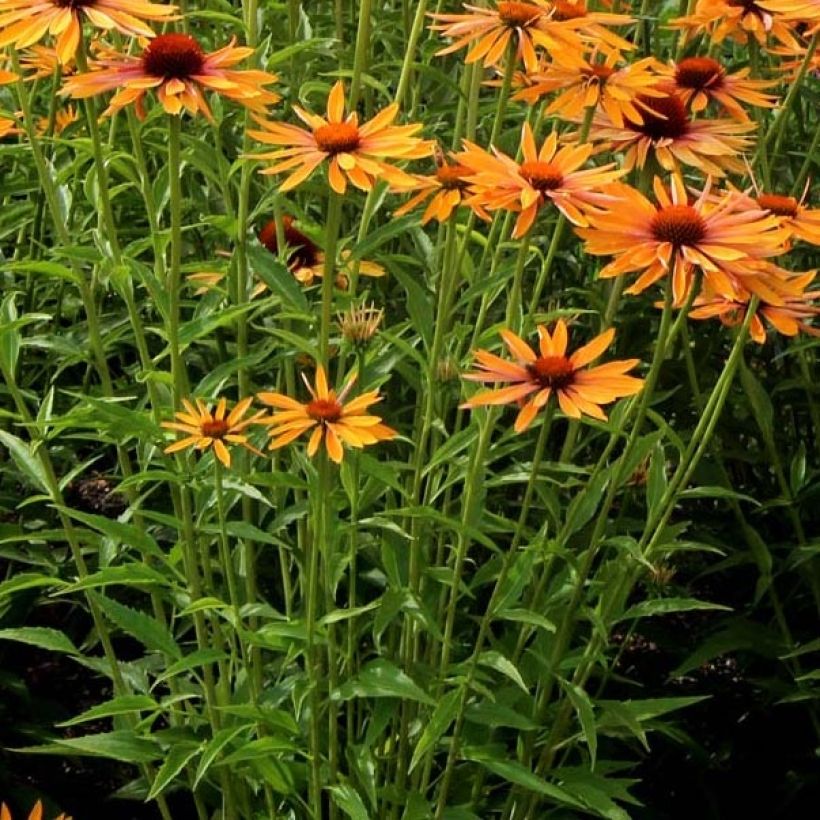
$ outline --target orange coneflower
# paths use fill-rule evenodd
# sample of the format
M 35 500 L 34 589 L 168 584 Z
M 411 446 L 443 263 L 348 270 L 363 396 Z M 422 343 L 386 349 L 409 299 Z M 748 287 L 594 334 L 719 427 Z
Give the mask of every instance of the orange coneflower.
M 68 127 L 79 120 L 79 116 L 76 109 L 70 105 L 65 108 L 60 110 L 55 113 L 52 134 L 59 135 Z M 37 133 L 44 136 L 49 130 L 49 117 L 39 117 L 36 124 Z
M 57 37 L 56 49 L 60 62 L 68 62 L 76 53 L 82 33 L 82 26 L 85 21 L 105 31 L 115 30 L 127 36 L 153 37 L 155 33 L 144 21 L 167 21 L 176 19 L 177 6 L 156 4 L 145 0 L 0 0 L 0 48 L 11 45 L 20 50 L 39 42 L 47 33 Z
M 820 245 L 820 209 L 808 209 L 804 204 L 807 190 L 800 201 L 791 196 L 766 193 L 758 193 L 755 200 L 758 207 L 770 213 L 777 218 L 782 228 L 788 230 L 790 235 L 814 245 Z
M 38 800 L 32 808 L 28 816 L 28 820 L 43 820 L 43 806 L 42 801 Z M 5 802 L 0 805 L 0 820 L 12 820 L 12 815 Z M 56 820 L 72 820 L 71 816 L 62 813 L 53 819 Z
M 61 62 L 56 49 L 40 45 L 36 45 L 20 54 L 19 60 L 21 68 L 26 79 L 31 80 L 41 79 L 54 76 L 58 68 L 63 77 L 76 73 L 76 65 L 73 59 Z
M 587 8 L 587 0 L 550 0 L 551 12 L 550 19 L 560 22 L 572 23 L 574 29 L 609 54 L 616 55 L 621 51 L 634 49 L 635 45 L 610 31 L 607 27 L 628 25 L 635 22 L 635 18 L 625 14 L 619 14 L 608 12 L 590 12 Z
M 703 111 L 712 99 L 731 116 L 742 121 L 749 121 L 748 116 L 740 103 L 744 102 L 751 106 L 772 108 L 777 101 L 777 97 L 761 92 L 774 86 L 776 82 L 749 79 L 750 69 L 748 68 L 730 74 L 720 62 L 708 57 L 690 57 L 666 68 L 666 72 L 673 84 L 675 90 L 686 106 L 696 113 Z
M 535 73 L 528 76 L 526 86 L 514 95 L 513 99 L 534 103 L 543 95 L 557 90 L 561 92 L 550 104 L 545 111 L 546 116 L 556 115 L 569 119 L 580 118 L 587 107 L 600 106 L 616 126 L 624 127 L 624 117 L 639 123 L 643 121 L 640 110 L 645 105 L 642 101 L 646 96 L 657 97 L 667 96 L 667 92 L 657 87 L 659 76 L 652 72 L 658 64 L 653 56 L 626 65 L 617 52 L 609 53 L 603 62 L 599 62 L 594 52 L 587 56 L 582 66 L 570 68 L 552 63 Z
M 199 450 L 206 450 L 212 446 L 219 461 L 226 467 L 231 467 L 231 458 L 228 446 L 237 444 L 258 455 L 263 455 L 251 445 L 243 431 L 250 425 L 259 423 L 266 411 L 259 411 L 250 417 L 243 419 L 252 402 L 252 397 L 247 397 L 237 403 L 226 417 L 227 401 L 221 397 L 213 413 L 205 403 L 196 398 L 196 408 L 186 398 L 182 401 L 185 411 L 175 412 L 177 422 L 163 422 L 161 427 L 189 434 L 184 438 L 175 442 L 165 448 L 164 453 L 173 453 L 189 447 Z
M 202 92 L 210 90 L 229 98 L 253 110 L 260 111 L 281 98 L 277 95 L 263 87 L 277 81 L 276 75 L 256 70 L 233 70 L 233 66 L 253 54 L 253 49 L 235 46 L 235 40 L 215 52 L 206 53 L 195 38 L 187 34 L 171 33 L 157 36 L 146 44 L 140 56 L 109 50 L 101 50 L 90 72 L 73 76 L 66 81 L 61 93 L 81 99 L 119 88 L 104 114 L 109 115 L 133 103 L 139 117 L 144 118 L 144 96 L 148 90 L 154 89 L 167 114 L 178 115 L 185 109 L 194 114 L 201 112 L 210 120 L 214 119 Z
M 391 125 L 399 111 L 397 103 L 390 105 L 365 124 L 359 125 L 356 111 L 344 116 L 345 102 L 344 84 L 338 80 L 328 96 L 326 118 L 310 113 L 297 106 L 292 107 L 298 117 L 309 126 L 310 130 L 287 124 L 258 120 L 264 131 L 248 131 L 251 136 L 265 143 L 283 147 L 271 152 L 254 155 L 258 159 L 274 160 L 274 165 L 262 170 L 263 174 L 277 174 L 297 168 L 279 187 L 282 192 L 298 186 L 319 166 L 328 159 L 328 179 L 333 190 L 342 195 L 346 190 L 347 180 L 362 190 L 370 190 L 376 179 L 385 179 L 393 188 L 404 189 L 412 188 L 416 183 L 412 176 L 385 162 L 385 158 L 403 160 L 420 158 L 430 155 L 432 144 L 414 135 L 423 128 L 421 124 L 398 126 Z
M 639 363 L 638 359 L 614 361 L 592 368 L 582 369 L 602 354 L 612 343 L 615 333 L 614 329 L 609 329 L 567 357 L 568 332 L 564 320 L 558 320 L 552 336 L 544 325 L 538 326 L 539 342 L 539 356 L 517 335 L 509 330 L 502 330 L 501 335 L 515 362 L 510 362 L 483 350 L 474 351 L 479 370 L 463 376 L 467 380 L 485 382 L 511 382 L 510 386 L 495 390 L 481 391 L 463 404 L 464 408 L 522 402 L 527 397 L 535 394 L 519 411 L 514 426 L 515 432 L 521 432 L 531 424 L 539 409 L 546 405 L 552 393 L 556 394 L 560 408 L 568 416 L 579 419 L 583 413 L 601 421 L 607 418 L 600 406 L 637 393 L 643 385 L 642 380 L 625 374 Z
M 742 286 L 761 294 L 768 294 L 763 259 L 783 253 L 788 233 L 780 227 L 776 218 L 762 210 L 747 208 L 743 197 L 731 192 L 719 197 L 711 197 L 709 183 L 696 200 L 691 201 L 680 177 L 674 175 L 669 193 L 659 178 L 653 182 L 657 205 L 635 189 L 623 184 L 612 185 L 612 191 L 618 195 L 618 202 L 605 213 L 589 213 L 591 227 L 575 230 L 586 241 L 585 252 L 595 255 L 609 255 L 617 257 L 600 271 L 600 276 L 606 278 L 641 271 L 639 278 L 627 293 L 639 293 L 671 272 L 675 305 L 683 304 L 691 282 L 693 267 L 700 268 L 710 286 L 720 295 L 736 299 Z
M 447 162 L 440 150 L 436 152 L 437 170 L 432 176 L 415 175 L 421 191 L 402 206 L 394 211 L 394 215 L 401 216 L 407 213 L 432 196 L 422 216 L 422 225 L 426 224 L 432 219 L 442 222 L 446 221 L 457 207 L 464 201 L 468 186 L 467 178 L 472 172 L 470 168 L 460 164 Z
M 0 116 L 0 140 L 8 136 L 14 136 L 24 134 L 23 130 L 19 127 L 17 121 L 13 119 Z
M 820 315 L 820 307 L 814 304 L 820 297 L 820 291 L 804 292 L 817 275 L 814 271 L 790 277 L 789 288 L 792 292 L 779 293 L 778 304 L 773 304 L 761 299 L 749 327 L 750 338 L 761 345 L 766 342 L 764 319 L 783 335 L 792 337 L 802 331 L 814 336 L 820 336 L 820 329 L 808 325 L 806 321 Z M 694 319 L 719 318 L 726 327 L 733 327 L 743 322 L 750 299 L 749 293 L 738 299 L 729 299 L 708 289 L 694 301 L 689 316 Z
M 455 156 L 458 162 L 472 170 L 469 180 L 472 194 L 466 203 L 480 210 L 503 209 L 519 213 L 513 234 L 515 238 L 525 235 L 531 227 L 538 211 L 542 206 L 551 202 L 575 225 L 588 225 L 584 212 L 590 208 L 610 202 L 611 198 L 598 190 L 621 176 L 623 172 L 614 169 L 613 163 L 585 170 L 579 170 L 593 152 L 592 144 L 570 145 L 558 149 L 558 135 L 553 131 L 538 150 L 531 127 L 526 122 L 523 127 L 521 145 L 522 159 L 520 163 L 493 147 L 492 155 L 469 141 L 464 140 L 465 150 Z
M 371 405 L 381 400 L 378 390 L 369 391 L 346 403 L 345 399 L 356 381 L 356 373 L 351 375 L 338 395 L 335 390 L 329 389 L 324 368 L 319 364 L 315 374 L 315 389 L 302 374 L 311 398 L 310 402 L 302 403 L 281 393 L 265 392 L 258 394 L 259 401 L 280 411 L 263 421 L 270 426 L 271 441 L 268 448 L 274 450 L 287 445 L 308 430 L 312 430 L 307 451 L 310 458 L 316 453 L 324 439 L 328 455 L 337 464 L 343 460 L 343 443 L 356 448 L 394 438 L 398 432 L 381 423 L 381 418 L 366 412 Z
M 699 0 L 692 14 L 674 19 L 670 23 L 671 27 L 681 29 L 685 40 L 690 36 L 705 35 L 714 42 L 720 43 L 727 38 L 746 44 L 750 35 L 754 37 L 760 45 L 765 46 L 770 34 L 786 46 L 796 47 L 794 27 L 785 17 L 768 11 L 764 0 Z
M 550 16 L 554 5 L 544 0 L 531 0 L 527 2 L 503 2 L 496 0 L 494 9 L 464 4 L 467 14 L 430 14 L 438 22 L 429 28 L 455 39 L 454 43 L 436 52 L 437 56 L 451 53 L 475 42 L 468 52 L 465 61 L 471 63 L 481 60 L 486 68 L 500 64 L 509 45 L 515 37 L 518 54 L 528 71 L 536 70 L 538 63 L 535 47 L 540 46 L 548 50 L 553 59 L 568 65 L 575 65 L 579 61 L 577 55 L 582 49 L 582 41 L 574 30 L 575 23 L 554 22 Z
M 315 277 L 323 277 L 326 259 L 324 251 L 305 234 L 296 227 L 294 218 L 286 214 L 282 219 L 283 234 L 288 250 L 288 267 L 299 282 L 305 285 L 311 285 Z M 272 254 L 277 255 L 279 251 L 275 220 L 269 220 L 262 228 L 259 234 L 260 243 Z M 341 256 L 342 265 L 336 276 L 336 285 L 342 289 L 346 287 L 353 262 L 350 258 L 350 251 L 342 251 Z M 359 260 L 359 274 L 374 277 L 381 277 L 386 275 L 385 269 L 377 263 L 364 260 Z
M 590 133 L 590 138 L 607 144 L 615 152 L 625 152 L 623 167 L 627 170 L 637 167 L 642 169 L 651 153 L 663 168 L 669 171 L 677 171 L 680 163 L 696 167 L 705 173 L 715 176 L 724 176 L 726 171 L 741 173 L 746 169 L 739 157 L 752 144 L 750 139 L 741 135 L 755 129 L 754 123 L 731 120 L 714 120 L 692 119 L 682 99 L 670 87 L 663 84 L 658 87 L 669 92 L 667 96 L 659 97 L 642 96 L 638 98 L 641 109 L 642 122 L 626 120 L 621 128 L 604 114 L 596 115 Z
M 769 53 L 780 58 L 779 62 L 773 67 L 783 75 L 782 80 L 788 83 L 795 81 L 803 69 L 803 65 L 807 55 L 807 49 L 805 45 L 799 44 L 797 48 L 791 47 L 773 47 L 769 49 Z M 808 76 L 820 77 L 820 50 L 814 49 L 809 59 L 807 70 Z
M 783 15 L 783 19 L 788 22 L 805 23 L 808 27 L 804 34 L 811 36 L 820 30 L 820 0 L 758 0 L 760 6 L 774 13 Z

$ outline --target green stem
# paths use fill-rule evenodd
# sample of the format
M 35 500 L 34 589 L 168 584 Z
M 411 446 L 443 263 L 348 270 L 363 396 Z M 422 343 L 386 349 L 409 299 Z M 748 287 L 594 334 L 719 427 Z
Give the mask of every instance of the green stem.
M 503 123 L 507 105 L 510 96 L 511 88 L 516 66 L 517 48 L 515 38 L 511 38 L 510 42 L 507 48 L 503 78 L 498 98 L 495 117 L 489 141 L 489 146 L 495 146 L 499 137 Z
M 401 106 L 408 89 L 411 80 L 416 48 L 423 28 L 427 4 L 427 0 L 417 0 L 416 10 L 408 39 L 405 48 L 405 53 L 394 101 Z
M 359 0 L 358 17 L 358 22 L 353 70 L 349 98 L 349 107 L 351 111 L 355 110 L 359 99 L 361 87 L 361 78 L 367 64 L 369 54 L 370 38 L 371 4 L 372 0 Z
M 170 246 L 170 264 L 168 269 L 167 286 L 169 301 L 168 343 L 170 351 L 171 367 L 175 407 L 179 407 L 181 400 L 188 393 L 188 381 L 187 372 L 181 353 L 179 338 L 180 320 L 182 237 L 182 204 L 180 139 L 181 123 L 180 116 L 168 115 L 168 168 L 169 172 L 171 237 Z
M 331 189 L 328 204 L 324 250 L 325 256 L 321 290 L 321 312 L 319 332 L 319 348 L 320 362 L 328 368 L 329 362 L 329 342 L 332 323 L 332 310 L 336 260 L 336 251 L 341 221 L 342 197 Z M 329 372 L 328 379 L 332 384 Z

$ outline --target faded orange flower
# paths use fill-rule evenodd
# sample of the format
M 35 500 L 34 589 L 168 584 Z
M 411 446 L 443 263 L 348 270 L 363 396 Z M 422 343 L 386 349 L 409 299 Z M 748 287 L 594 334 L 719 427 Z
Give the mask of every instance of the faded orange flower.
M 56 51 L 60 61 L 67 64 L 74 56 L 79 46 L 83 24 L 87 22 L 104 31 L 117 31 L 127 36 L 153 37 L 156 32 L 144 21 L 165 22 L 176 19 L 177 6 L 149 2 L 145 0 L 0 0 L 0 48 L 11 45 L 20 50 L 39 42 L 47 33 L 56 37 Z
M 749 117 L 740 103 L 745 103 L 752 106 L 771 108 L 777 101 L 777 97 L 762 92 L 774 86 L 776 82 L 749 79 L 750 69 L 746 68 L 731 74 L 717 60 L 707 57 L 690 57 L 666 68 L 666 73 L 672 81 L 676 92 L 686 106 L 696 113 L 703 111 L 712 99 L 731 116 L 742 121 L 748 121 Z
M 534 396 L 521 406 L 513 429 L 519 433 L 528 428 L 541 408 L 546 405 L 552 394 L 556 394 L 560 408 L 568 417 L 579 418 L 584 414 L 600 420 L 607 418 L 600 406 L 639 392 L 643 385 L 643 380 L 625 374 L 639 363 L 638 359 L 620 360 L 590 368 L 585 367 L 600 356 L 613 342 L 615 329 L 609 329 L 567 357 L 568 333 L 565 321 L 559 319 L 551 335 L 544 325 L 538 325 L 539 347 L 537 354 L 516 334 L 507 329 L 501 330 L 501 335 L 514 361 L 508 361 L 484 350 L 474 351 L 479 370 L 463 375 L 466 380 L 491 383 L 511 382 L 510 386 L 495 390 L 481 391 L 462 404 L 463 408 L 523 402 L 527 397 Z
M 472 173 L 471 169 L 458 163 L 448 163 L 441 156 L 436 172 L 430 176 L 416 175 L 417 185 L 422 190 L 393 212 L 397 216 L 401 216 L 411 211 L 427 199 L 431 198 L 420 220 L 424 226 L 433 218 L 440 222 L 446 221 L 457 207 L 463 203 L 468 189 L 467 177 Z
M 243 418 L 253 402 L 252 397 L 247 397 L 236 404 L 227 416 L 227 401 L 221 397 L 213 413 L 203 401 L 196 399 L 196 408 L 188 399 L 183 399 L 182 403 L 185 409 L 175 413 L 176 422 L 163 422 L 161 427 L 189 434 L 184 438 L 175 442 L 165 448 L 164 453 L 172 453 L 188 448 L 192 448 L 202 451 L 212 447 L 219 461 L 226 467 L 231 467 L 231 457 L 228 446 L 237 444 L 258 455 L 263 455 L 250 444 L 244 432 L 248 426 L 259 423 L 266 411 L 260 411 L 247 418 Z
M 782 227 L 788 230 L 791 236 L 815 245 L 820 245 L 820 209 L 811 209 L 804 206 L 805 192 L 802 199 L 798 200 L 794 197 L 768 193 L 758 193 L 755 200 L 758 207 L 774 215 Z
M 680 164 L 697 167 L 706 174 L 723 177 L 727 171 L 743 174 L 745 167 L 738 157 L 753 144 L 749 138 L 742 136 L 755 128 L 755 124 L 722 119 L 718 120 L 694 119 L 687 110 L 683 101 L 670 87 L 663 84 L 658 88 L 669 92 L 666 97 L 639 96 L 641 122 L 626 120 L 622 126 L 618 126 L 604 114 L 596 114 L 590 133 L 590 139 L 604 143 L 615 152 L 625 152 L 623 169 L 643 168 L 650 156 L 654 156 L 666 171 L 677 171 Z
M 429 28 L 455 40 L 452 44 L 436 52 L 437 56 L 454 52 L 466 46 L 471 46 L 465 59 L 466 64 L 481 61 L 486 68 L 501 64 L 510 42 L 517 42 L 517 54 L 528 71 L 536 71 L 538 64 L 535 46 L 546 48 L 555 60 L 567 65 L 578 64 L 577 54 L 582 50 L 582 42 L 571 23 L 554 22 L 551 18 L 553 4 L 544 0 L 531 0 L 527 2 L 503 2 L 495 0 L 493 9 L 465 4 L 466 14 L 429 14 L 437 22 Z
M 492 155 L 469 141 L 464 140 L 465 150 L 456 155 L 457 162 L 471 169 L 472 173 L 468 178 L 471 194 L 466 203 L 481 211 L 502 209 L 519 213 L 513 234 L 516 239 L 529 231 L 540 208 L 552 202 L 573 225 L 588 225 L 585 214 L 590 208 L 610 203 L 612 198 L 598 190 L 622 176 L 623 172 L 615 169 L 613 163 L 585 170 L 579 170 L 592 154 L 592 144 L 568 145 L 558 149 L 558 133 L 552 132 L 538 150 L 530 125 L 525 123 L 522 130 L 521 149 L 523 159 L 520 163 L 494 147 Z
M 820 306 L 814 303 L 820 300 L 820 291 L 804 291 L 815 279 L 816 271 L 790 277 L 782 282 L 786 289 L 779 296 L 777 303 L 770 303 L 761 298 L 749 329 L 750 337 L 760 345 L 766 342 L 766 331 L 764 320 L 782 335 L 791 337 L 803 332 L 813 336 L 820 336 L 820 329 L 806 323 L 820 314 Z M 708 289 L 695 299 L 689 316 L 694 319 L 719 318 L 724 325 L 730 327 L 740 325 L 745 317 L 750 299 L 750 293 L 738 299 L 728 299 Z
M 394 438 L 398 432 L 382 423 L 380 417 L 369 414 L 368 407 L 381 400 L 378 390 L 366 392 L 348 402 L 347 397 L 356 380 L 356 373 L 351 375 L 338 395 L 335 390 L 329 388 L 324 368 L 319 364 L 315 374 L 315 387 L 311 387 L 303 373 L 303 379 L 312 399 L 305 404 L 278 392 L 264 392 L 257 395 L 261 402 L 280 411 L 262 421 L 270 426 L 271 441 L 268 448 L 274 450 L 289 444 L 308 430 L 312 430 L 307 449 L 308 456 L 313 457 L 324 440 L 328 456 L 337 464 L 342 462 L 344 453 L 343 444 L 358 448 Z
M 640 271 L 639 279 L 625 292 L 638 294 L 663 277 L 671 274 L 675 305 L 685 302 L 694 267 L 701 269 L 710 287 L 725 298 L 736 299 L 745 288 L 761 294 L 767 293 L 764 260 L 782 253 L 788 234 L 775 217 L 760 209 L 747 208 L 745 198 L 732 192 L 712 198 L 709 183 L 696 200 L 691 201 L 680 176 L 673 176 L 669 192 L 657 176 L 654 182 L 655 204 L 636 190 L 624 184 L 612 185 L 611 190 L 618 200 L 605 213 L 589 213 L 590 227 L 575 230 L 585 241 L 585 251 L 590 254 L 616 257 L 599 272 L 603 279 Z
M 304 285 L 311 285 L 315 277 L 323 277 L 326 259 L 324 251 L 305 234 L 296 227 L 294 218 L 285 214 L 282 218 L 283 235 L 288 249 L 288 267 L 299 282 Z M 277 256 L 279 251 L 275 220 L 268 220 L 259 233 L 259 241 L 271 253 Z M 341 252 L 341 269 L 337 271 L 336 284 L 340 289 L 346 288 L 353 263 L 349 249 Z M 385 269 L 377 263 L 364 260 L 359 260 L 359 274 L 372 277 L 381 277 L 386 275 Z M 261 284 L 254 293 L 265 289 L 265 285 Z
M 642 100 L 646 97 L 664 97 L 668 93 L 657 87 L 659 77 L 654 71 L 658 63 L 652 56 L 632 63 L 625 63 L 616 51 L 607 55 L 604 62 L 599 61 L 595 52 L 587 54 L 583 66 L 569 68 L 553 63 L 548 64 L 541 70 L 528 76 L 526 86 L 516 93 L 513 99 L 534 103 L 543 95 L 557 91 L 561 92 L 550 103 L 545 112 L 547 116 L 556 115 L 568 119 L 581 119 L 585 108 L 600 106 L 614 124 L 623 128 L 625 118 L 637 123 L 642 123 L 641 109 L 646 107 Z
M 797 47 L 794 26 L 784 15 L 767 11 L 765 0 L 698 0 L 692 14 L 671 20 L 670 27 L 682 30 L 685 43 L 690 37 L 704 35 L 713 42 L 720 43 L 727 38 L 743 44 L 748 43 L 750 36 L 755 38 L 760 45 L 765 46 L 770 35 L 786 46 Z
M 35 804 L 28 816 L 28 820 L 43 820 L 43 806 L 42 801 L 38 800 Z M 12 820 L 12 815 L 5 802 L 0 805 L 0 820 Z M 53 820 L 72 820 L 71 816 L 62 813 Z
M 308 112 L 297 106 L 292 109 L 311 130 L 306 130 L 297 126 L 258 119 L 258 123 L 264 130 L 249 130 L 249 135 L 264 143 L 282 147 L 270 152 L 254 155 L 250 158 L 274 161 L 273 165 L 262 170 L 262 174 L 276 174 L 295 169 L 279 187 L 282 192 L 297 186 L 311 175 L 315 169 L 327 161 L 329 184 L 339 195 L 345 193 L 348 179 L 357 188 L 370 191 L 376 179 L 384 179 L 395 189 L 408 190 L 417 184 L 412 176 L 383 160 L 387 158 L 399 160 L 416 159 L 431 155 L 432 143 L 415 136 L 422 128 L 421 124 L 398 126 L 391 125 L 399 111 L 397 103 L 391 104 L 368 122 L 360 126 L 356 111 L 344 116 L 345 102 L 344 84 L 339 80 L 328 95 L 326 118 Z
M 234 70 L 233 66 L 252 55 L 254 49 L 235 46 L 235 40 L 216 52 L 206 53 L 195 38 L 187 34 L 171 33 L 157 36 L 147 44 L 139 56 L 102 49 L 92 64 L 92 71 L 70 77 L 64 85 L 60 93 L 77 98 L 83 98 L 118 89 L 104 114 L 109 115 L 133 103 L 138 116 L 144 118 L 144 97 L 147 91 L 153 89 L 167 114 L 178 115 L 185 109 L 192 114 L 201 113 L 210 120 L 214 120 L 203 92 L 213 91 L 255 111 L 260 111 L 279 100 L 279 95 L 263 88 L 277 81 L 276 75 L 257 70 Z

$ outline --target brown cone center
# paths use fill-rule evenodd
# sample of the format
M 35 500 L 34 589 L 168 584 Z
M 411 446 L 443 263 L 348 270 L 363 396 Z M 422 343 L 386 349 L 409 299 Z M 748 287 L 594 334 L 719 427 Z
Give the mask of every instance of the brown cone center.
M 652 219 L 650 227 L 655 239 L 662 242 L 668 242 L 677 247 L 694 246 L 703 240 L 707 232 L 706 223 L 697 211 L 689 205 L 671 205 L 660 209 Z
M 564 177 L 562 171 L 556 166 L 551 163 L 539 161 L 534 161 L 530 162 L 524 162 L 520 167 L 520 175 L 534 188 L 539 191 L 543 191 L 554 190 L 562 185 Z
M 357 126 L 351 123 L 341 122 L 343 123 L 329 123 L 316 129 L 314 133 L 314 137 L 320 150 L 332 155 L 354 151 L 359 147 L 360 140 L 359 132 Z
M 332 423 L 338 421 L 341 416 L 342 408 L 340 404 L 334 399 L 315 399 L 307 404 L 307 413 L 314 420 L 325 423 Z
M 189 35 L 176 33 L 159 35 L 150 41 L 143 53 L 143 65 L 147 74 L 156 77 L 180 79 L 187 79 L 200 73 L 204 64 L 205 54 L 197 41 Z
M 535 362 L 529 364 L 527 368 L 532 378 L 544 387 L 558 389 L 567 386 L 572 380 L 574 369 L 569 359 L 564 356 L 548 356 L 546 357 L 538 357 Z

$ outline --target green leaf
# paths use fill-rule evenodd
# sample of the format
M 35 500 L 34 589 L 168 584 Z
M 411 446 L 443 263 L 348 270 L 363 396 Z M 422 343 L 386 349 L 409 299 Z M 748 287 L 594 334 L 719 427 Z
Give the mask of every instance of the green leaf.
M 171 582 L 159 572 L 143 564 L 132 563 L 121 566 L 110 566 L 89 575 L 85 578 L 75 583 L 61 588 L 53 594 L 58 595 L 68 594 L 83 590 L 109 585 L 121 585 L 137 587 L 146 585 L 171 586 Z
M 92 592 L 93 598 L 115 625 L 128 634 L 135 638 L 149 650 L 158 651 L 177 659 L 182 658 L 182 652 L 168 629 L 153 617 L 124 605 L 103 595 Z
M 71 754 L 106 758 L 134 764 L 151 763 L 162 756 L 160 748 L 154 741 L 135 735 L 132 731 L 123 730 L 58 740 L 51 744 L 12 750 L 19 753 L 36 754 L 51 754 L 64 755 Z
M 484 651 L 479 658 L 479 663 L 490 667 L 494 669 L 507 677 L 515 683 L 528 695 L 530 691 L 516 666 L 499 652 L 495 651 Z
M 419 216 L 414 214 L 391 220 L 379 228 L 369 233 L 365 239 L 354 247 L 350 257 L 351 261 L 367 259 L 380 247 L 395 237 L 405 234 L 410 227 L 418 225 L 420 221 Z
M 688 598 L 668 598 L 648 600 L 644 601 L 628 609 L 621 617 L 621 621 L 630 619 L 663 615 L 674 612 L 681 612 L 697 610 L 708 610 L 731 611 L 732 607 Z
M 247 725 L 241 725 L 237 727 L 231 727 L 220 730 L 213 737 L 205 746 L 202 751 L 202 756 L 199 762 L 193 784 L 193 788 L 196 789 L 201 780 L 207 773 L 210 767 L 225 747 L 239 734 L 249 728 Z
M 331 695 L 332 700 L 348 700 L 355 697 L 396 698 L 421 702 L 430 705 L 435 705 L 435 701 L 406 674 L 388 661 L 380 659 L 368 664 L 354 680 L 347 682 Z
M 646 489 L 647 505 L 650 516 L 657 510 L 668 486 L 666 471 L 666 460 L 663 447 L 659 442 L 653 450 L 648 471 Z
M 248 247 L 248 255 L 251 267 L 256 274 L 263 280 L 273 294 L 279 296 L 283 303 L 303 314 L 309 314 L 310 309 L 302 287 L 285 265 L 280 262 L 276 257 L 260 245 L 255 243 Z
M 370 816 L 363 801 L 357 791 L 350 784 L 339 784 L 326 787 L 330 792 L 334 802 L 345 814 L 353 820 L 370 820 Z
M 407 294 L 407 310 L 414 325 L 422 336 L 429 347 L 432 339 L 432 329 L 434 325 L 433 305 L 429 291 L 423 287 L 409 274 L 395 267 L 391 273 L 403 286 Z
M 515 622 L 523 623 L 543 629 L 550 633 L 556 632 L 556 626 L 553 622 L 541 615 L 528 609 L 520 608 L 513 609 L 506 609 L 498 613 L 498 618 Z
M 12 595 L 13 593 L 33 588 L 46 587 L 62 586 L 66 583 L 58 578 L 37 573 L 20 573 L 12 576 L 0 584 L 0 597 Z
M 165 554 L 154 539 L 142 528 L 123 522 L 98 515 L 78 511 L 72 508 L 59 506 L 59 510 L 74 519 L 111 538 L 114 543 L 133 547 L 143 554 L 164 559 Z
M 62 727 L 74 726 L 89 721 L 142 711 L 157 711 L 162 707 L 148 695 L 124 695 L 93 707 L 79 715 L 56 725 Z
M 191 759 L 201 752 L 202 746 L 198 744 L 181 743 L 172 745 L 168 751 L 164 760 L 156 774 L 146 799 L 149 800 L 154 799 L 168 787 Z
M 767 391 L 746 364 L 741 362 L 740 373 L 740 380 L 750 404 L 756 421 L 765 439 L 769 442 L 774 443 L 774 409 Z
M 485 701 L 470 705 L 465 712 L 465 718 L 472 722 L 483 726 L 498 727 L 511 727 L 523 731 L 532 731 L 537 729 L 538 725 L 528 717 L 517 712 L 513 709 L 504 705 Z
M 20 470 L 29 480 L 33 486 L 49 495 L 49 489 L 45 472 L 39 460 L 32 452 L 30 446 L 17 437 L 4 430 L 0 430 L 0 440 L 9 451 L 15 463 Z
M 597 752 L 597 734 L 594 707 L 587 693 L 578 686 L 566 681 L 562 681 L 562 685 L 577 714 L 584 739 L 587 744 L 590 755 L 590 771 L 594 770 Z
M 491 772 L 506 781 L 522 787 L 530 791 L 550 798 L 561 804 L 571 806 L 575 808 L 583 808 L 582 804 L 561 788 L 545 781 L 519 763 L 511 760 L 503 760 L 491 758 L 484 753 L 464 748 L 464 757 L 482 765 Z
M 457 713 L 463 690 L 459 688 L 450 691 L 442 697 L 432 713 L 418 742 L 415 747 L 408 771 L 412 772 L 427 752 L 436 744 L 455 718 Z
M 169 666 L 155 679 L 152 688 L 166 680 L 193 669 L 215 663 L 228 657 L 224 651 L 213 649 L 205 649 L 192 652 Z
M 80 653 L 71 640 L 62 632 L 55 629 L 40 627 L 21 627 L 17 628 L 0 629 L 0 640 L 14 641 L 30 645 L 53 652 L 60 652 L 78 656 Z

